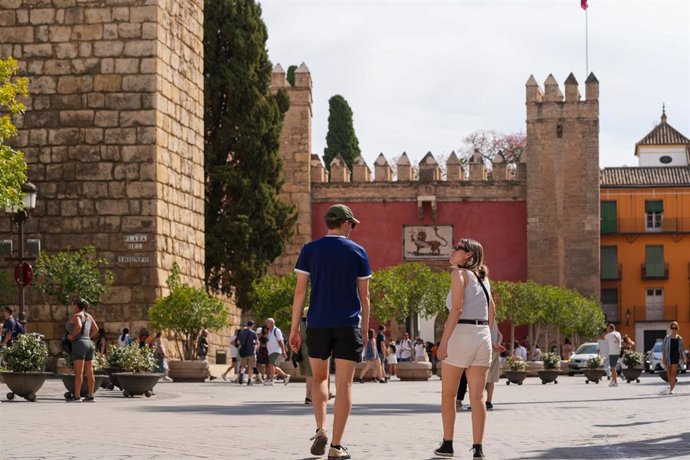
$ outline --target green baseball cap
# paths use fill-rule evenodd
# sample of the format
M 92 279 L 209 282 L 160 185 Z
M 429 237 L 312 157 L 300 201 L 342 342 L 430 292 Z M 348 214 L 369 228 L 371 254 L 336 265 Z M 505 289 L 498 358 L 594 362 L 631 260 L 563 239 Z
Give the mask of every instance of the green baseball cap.
M 342 204 L 337 204 L 330 207 L 327 212 L 325 216 L 325 221 L 337 221 L 341 220 L 346 221 L 348 220 L 353 222 L 358 225 L 361 222 L 354 217 L 351 209 L 347 206 Z

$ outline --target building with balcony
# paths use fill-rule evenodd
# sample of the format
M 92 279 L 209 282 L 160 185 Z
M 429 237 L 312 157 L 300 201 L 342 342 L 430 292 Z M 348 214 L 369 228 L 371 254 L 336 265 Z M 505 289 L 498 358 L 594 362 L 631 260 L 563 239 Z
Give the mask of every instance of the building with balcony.
M 601 172 L 600 190 L 601 208 L 601 302 L 608 321 L 617 324 L 622 333 L 631 335 L 639 352 L 649 350 L 657 339 L 666 335 L 669 321 L 677 320 L 680 324 L 681 333 L 690 335 L 690 168 L 688 159 L 690 155 L 690 140 L 669 125 L 664 111 L 659 124 L 636 145 L 635 152 L 641 166 L 604 168 Z

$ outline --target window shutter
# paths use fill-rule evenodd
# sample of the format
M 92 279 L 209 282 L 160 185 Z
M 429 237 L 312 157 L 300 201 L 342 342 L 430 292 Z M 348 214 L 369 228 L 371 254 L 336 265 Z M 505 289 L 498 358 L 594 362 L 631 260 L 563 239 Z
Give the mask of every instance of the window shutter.
M 602 201 L 601 204 L 601 234 L 612 234 L 617 232 L 617 210 L 616 201 Z
M 663 213 L 663 200 L 646 200 L 645 203 L 645 212 L 648 213 Z
M 646 246 L 645 250 L 646 258 L 646 272 L 647 276 L 656 277 L 663 277 L 665 274 L 664 261 L 663 246 Z
M 601 279 L 619 279 L 617 257 L 617 246 L 602 246 L 601 249 Z

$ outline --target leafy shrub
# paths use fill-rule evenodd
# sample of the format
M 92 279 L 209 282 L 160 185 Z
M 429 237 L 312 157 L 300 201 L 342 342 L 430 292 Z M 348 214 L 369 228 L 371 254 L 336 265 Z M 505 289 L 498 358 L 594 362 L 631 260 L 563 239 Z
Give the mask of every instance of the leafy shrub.
M 555 369 L 559 368 L 561 359 L 557 353 L 553 353 L 547 352 L 542 355 L 542 358 L 544 369 Z
M 622 361 L 626 366 L 630 368 L 639 367 L 642 365 L 642 361 L 643 357 L 642 353 L 637 352 L 630 350 L 626 350 L 623 355 Z
M 137 343 L 133 343 L 125 347 L 119 347 L 115 345 L 111 345 L 107 360 L 107 364 L 110 369 L 114 371 L 137 372 L 149 372 L 153 370 L 156 364 L 154 356 L 154 350 L 149 347 L 140 347 Z
M 525 371 L 526 369 L 526 363 L 520 359 L 515 357 L 508 357 L 506 360 L 507 363 L 510 371 Z
M 33 334 L 23 334 L 18 337 L 11 346 L 6 349 L 3 354 L 8 369 L 15 372 L 36 372 L 43 371 L 45 365 L 48 359 L 48 350 L 46 344 Z
M 604 358 L 600 356 L 597 355 L 589 359 L 588 360 L 586 364 L 588 369 L 597 369 L 603 367 L 604 363 Z

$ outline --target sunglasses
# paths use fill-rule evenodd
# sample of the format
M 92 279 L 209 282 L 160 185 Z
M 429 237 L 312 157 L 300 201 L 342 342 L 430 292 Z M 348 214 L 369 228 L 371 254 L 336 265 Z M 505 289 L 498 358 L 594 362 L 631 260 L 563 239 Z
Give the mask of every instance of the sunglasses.
M 453 249 L 457 251 L 457 250 L 461 250 L 465 252 L 470 252 L 464 244 L 457 244 Z
M 673 330 L 677 330 L 679 328 L 677 327 L 672 327 L 669 329 Z

